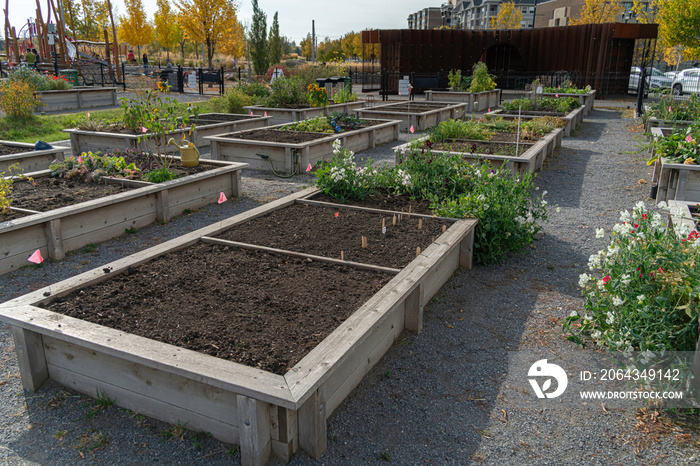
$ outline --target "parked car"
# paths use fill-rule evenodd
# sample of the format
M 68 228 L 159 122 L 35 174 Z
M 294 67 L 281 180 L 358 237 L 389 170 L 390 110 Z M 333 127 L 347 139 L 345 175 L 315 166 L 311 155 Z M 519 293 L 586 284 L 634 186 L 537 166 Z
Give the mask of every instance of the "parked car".
M 674 94 L 679 95 L 686 93 L 692 93 L 696 94 L 700 93 L 700 68 L 689 68 L 678 73 L 678 74 L 672 83 L 672 89 Z
M 656 68 L 646 68 L 646 91 L 665 88 L 671 88 L 672 80 Z M 639 81 L 641 74 L 641 68 L 637 67 L 633 67 L 630 72 L 629 91 L 636 93 L 639 85 Z
M 680 72 L 674 71 L 668 71 L 664 73 L 665 75 L 666 76 L 672 80 L 675 79 L 676 75 Z

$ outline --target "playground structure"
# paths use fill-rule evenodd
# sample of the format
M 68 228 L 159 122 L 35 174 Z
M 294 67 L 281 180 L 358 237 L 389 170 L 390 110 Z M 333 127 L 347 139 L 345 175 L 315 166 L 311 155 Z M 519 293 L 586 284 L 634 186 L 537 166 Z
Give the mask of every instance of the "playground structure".
M 5 16 L 4 29 L 6 39 L 5 44 L 5 55 L 9 68 L 18 65 L 28 52 L 34 52 L 37 57 L 37 64 L 52 63 L 56 74 L 59 69 L 73 68 L 78 70 L 78 74 L 82 76 L 83 68 L 96 65 L 106 66 L 111 82 L 121 82 L 123 78 L 119 63 L 120 49 L 112 16 L 110 0 L 107 1 L 110 14 L 112 42 L 106 25 L 103 29 L 104 42 L 76 39 L 74 25 L 66 27 L 60 0 L 47 0 L 48 11 L 44 22 L 40 1 L 36 0 L 36 18 L 29 18 L 18 32 L 9 22 L 9 0 L 5 0 L 6 4 L 3 12 Z M 125 56 L 127 46 L 123 44 Z M 51 68 L 41 67 L 46 70 Z

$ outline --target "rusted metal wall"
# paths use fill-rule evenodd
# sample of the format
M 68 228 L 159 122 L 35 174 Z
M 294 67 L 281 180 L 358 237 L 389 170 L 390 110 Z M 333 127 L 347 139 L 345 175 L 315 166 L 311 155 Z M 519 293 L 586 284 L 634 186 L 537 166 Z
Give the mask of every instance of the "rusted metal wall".
M 532 77 L 558 71 L 568 71 L 580 75 L 585 82 L 605 94 L 626 93 L 633 56 L 635 41 L 641 39 L 656 39 L 659 25 L 647 24 L 608 23 L 531 29 L 473 31 L 469 30 L 382 30 L 364 31 L 362 35 L 363 43 L 381 43 L 381 65 L 383 70 L 396 74 L 421 73 L 434 73 L 442 70 L 460 69 L 467 73 L 479 61 L 485 61 L 490 71 L 500 77 L 506 77 L 503 82 L 517 81 L 516 76 Z M 499 81 L 499 86 L 508 88 Z

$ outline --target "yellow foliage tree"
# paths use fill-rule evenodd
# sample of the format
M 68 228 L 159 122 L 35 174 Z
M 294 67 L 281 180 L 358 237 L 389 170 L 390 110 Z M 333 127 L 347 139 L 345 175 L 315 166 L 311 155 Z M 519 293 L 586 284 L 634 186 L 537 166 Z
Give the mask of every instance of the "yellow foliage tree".
M 237 19 L 236 13 L 237 7 L 233 0 L 176 0 L 175 4 L 179 10 L 179 21 L 188 38 L 195 42 L 202 42 L 206 44 L 208 64 L 211 69 L 213 55 L 216 48 L 225 38 L 228 31 L 233 29 Z
M 304 57 L 308 60 L 312 60 L 312 38 L 310 34 L 308 34 L 307 37 L 300 42 L 301 54 Z
M 667 40 L 669 46 L 680 45 L 689 48 L 700 48 L 700 0 L 659 0 L 658 22 L 660 26 L 660 32 Z
M 239 58 L 245 55 L 246 43 L 245 33 L 240 23 L 237 21 L 233 24 L 232 24 L 225 34 L 222 42 L 220 46 L 220 51 L 225 54 L 233 56 L 235 58 Z
M 571 18 L 570 25 L 590 24 L 597 24 L 615 22 L 616 17 L 622 13 L 623 9 L 622 4 L 616 0 L 586 0 L 582 8 L 579 19 Z
M 76 23 L 76 29 L 81 32 L 81 37 L 94 41 L 104 41 L 103 26 L 109 24 L 109 11 L 105 1 L 97 0 L 81 0 L 82 12 L 82 20 L 80 25 Z
M 152 25 L 148 22 L 146 14 L 141 0 L 125 0 L 125 4 L 127 15 L 119 17 L 119 26 L 118 31 L 120 39 L 132 46 L 136 46 L 140 57 L 140 48 L 152 42 L 154 31 Z
M 523 19 L 523 15 L 520 8 L 516 7 L 513 1 L 501 3 L 497 16 L 492 16 L 490 20 L 490 25 L 492 29 L 517 29 L 521 28 L 521 23 Z
M 158 9 L 155 14 L 154 18 L 156 39 L 167 51 L 169 56 L 170 49 L 179 43 L 177 18 L 173 13 L 169 0 L 157 0 L 157 5 Z

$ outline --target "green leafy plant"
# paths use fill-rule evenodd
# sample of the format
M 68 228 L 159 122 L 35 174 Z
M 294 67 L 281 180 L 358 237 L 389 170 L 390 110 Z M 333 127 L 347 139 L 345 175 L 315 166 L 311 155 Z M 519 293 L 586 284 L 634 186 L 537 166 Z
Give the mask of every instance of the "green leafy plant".
M 494 133 L 487 126 L 476 120 L 456 120 L 452 119 L 441 122 L 429 130 L 430 134 L 430 140 L 433 142 L 440 142 L 451 139 L 463 139 L 486 140 L 490 139 Z
M 688 99 L 679 100 L 670 94 L 665 94 L 657 102 L 650 105 L 643 116 L 645 122 L 652 117 L 664 120 L 673 121 L 695 121 L 700 120 L 700 96 L 692 93 Z
M 320 87 L 315 83 L 311 83 L 307 88 L 307 93 L 306 98 L 310 105 L 314 107 L 326 107 L 329 102 L 328 95 L 325 87 Z
M 486 64 L 482 62 L 479 62 L 474 65 L 471 84 L 469 90 L 473 93 L 494 90 L 496 87 L 496 83 L 488 72 L 488 68 Z
M 301 80 L 295 77 L 287 77 L 277 79 L 270 84 L 270 94 L 263 100 L 263 105 L 269 107 L 282 108 L 297 107 L 305 105 L 306 99 Z
M 512 101 L 502 103 L 502 108 L 508 112 L 517 111 L 520 107 L 522 111 L 538 110 L 541 111 L 547 111 L 563 113 L 568 113 L 575 109 L 580 107 L 581 105 L 577 98 L 569 97 L 543 97 L 533 101 L 532 99 L 526 98 L 516 99 Z
M 332 98 L 334 103 L 338 104 L 351 102 L 355 102 L 359 99 L 358 95 L 351 91 L 351 87 L 347 86 L 343 86 L 342 88 L 334 93 Z
M 352 199 L 364 199 L 377 188 L 371 175 L 374 170 L 370 161 L 367 167 L 358 167 L 354 160 L 354 153 L 348 149 L 341 146 L 340 139 L 333 142 L 333 159 L 329 162 L 320 162 L 315 171 L 316 185 L 326 193 L 331 195 L 342 202 Z
M 327 117 L 322 116 L 299 121 L 280 127 L 279 129 L 287 131 L 305 131 L 310 132 L 331 133 L 335 133 L 334 127 L 332 127 Z
M 571 340 L 581 344 L 584 336 L 590 337 L 597 344 L 605 348 L 627 352 L 634 350 L 645 351 L 694 351 L 697 343 L 698 315 L 700 300 L 700 270 L 698 266 L 700 255 L 700 238 L 697 231 L 681 226 L 677 233 L 667 227 L 662 214 L 666 214 L 666 205 L 662 202 L 657 205 L 661 212 L 649 212 L 641 200 L 632 211 L 621 212 L 619 223 L 613 226 L 608 247 L 589 257 L 588 272 L 580 275 L 579 284 L 585 297 L 584 311 L 580 314 L 574 310 L 563 325 Z M 601 228 L 596 230 L 596 237 L 605 238 L 605 231 Z
M 448 84 L 451 89 L 456 90 L 462 90 L 462 77 L 461 70 L 457 70 L 455 71 L 453 70 L 448 73 Z
M 652 142 L 653 152 L 653 157 L 646 163 L 650 165 L 660 158 L 665 158 L 671 163 L 677 163 L 695 165 L 700 161 L 700 123 L 697 123 L 687 128 L 683 131 L 678 131 L 664 137 L 659 137 Z
M 214 108 L 217 112 L 230 113 L 245 113 L 244 107 L 247 106 L 254 105 L 256 98 L 245 93 L 245 90 L 238 86 L 227 89 L 223 96 L 218 98 L 213 99 Z
M 13 182 L 17 179 L 22 179 L 22 170 L 18 162 L 8 167 L 8 173 L 0 172 L 0 213 L 4 214 L 7 213 L 12 202 L 11 195 L 13 187 Z M 27 179 L 31 181 L 31 177 Z M 17 173 L 21 174 L 18 177 Z
M 143 177 L 144 177 L 145 181 L 153 183 L 160 183 L 168 181 L 175 179 L 178 176 L 167 167 L 163 167 L 158 169 L 145 173 Z
M 116 156 L 102 156 L 87 152 L 77 157 L 73 156 L 67 157 L 62 161 L 56 161 L 50 165 L 51 175 L 53 177 L 71 179 L 80 179 L 87 182 L 99 182 L 101 178 L 106 176 L 133 179 L 140 177 L 140 171 L 133 162 L 127 163 L 124 157 Z
M 9 118 L 23 120 L 32 118 L 35 107 L 40 104 L 40 100 L 35 94 L 35 90 L 30 83 L 19 80 L 10 80 L 0 83 L 0 109 L 7 114 Z

